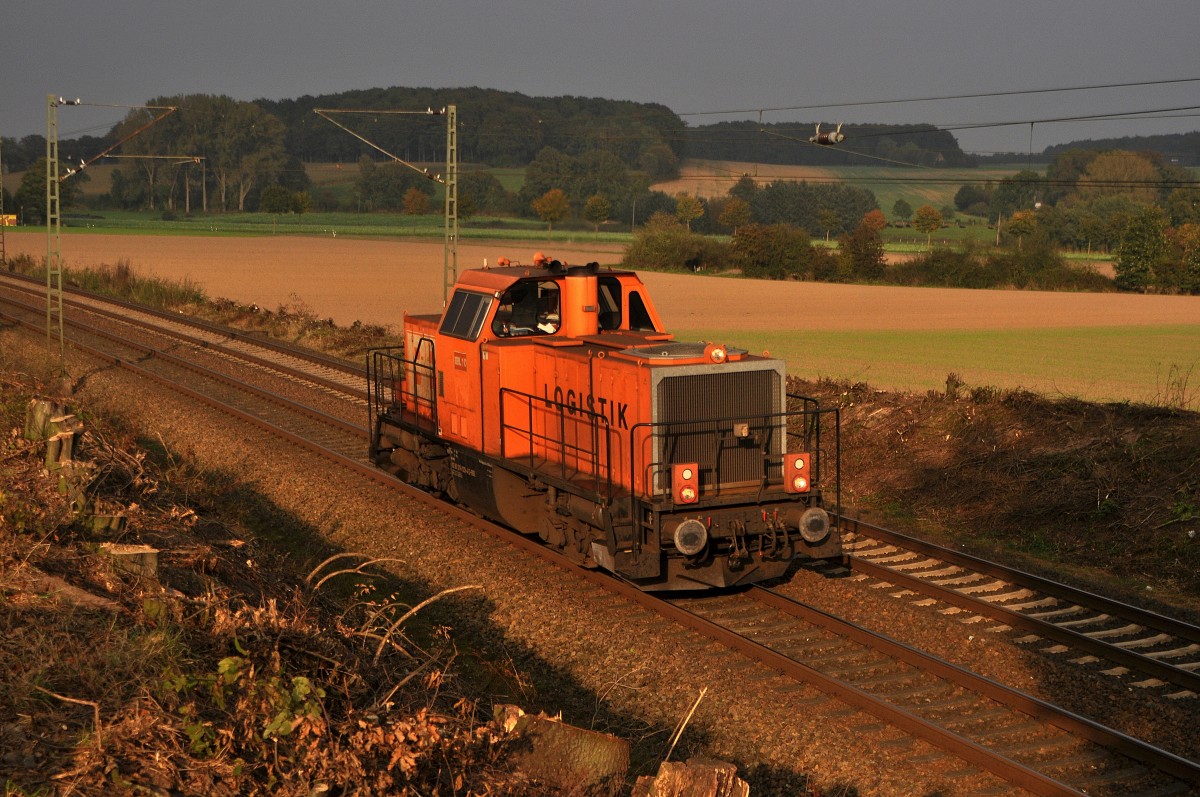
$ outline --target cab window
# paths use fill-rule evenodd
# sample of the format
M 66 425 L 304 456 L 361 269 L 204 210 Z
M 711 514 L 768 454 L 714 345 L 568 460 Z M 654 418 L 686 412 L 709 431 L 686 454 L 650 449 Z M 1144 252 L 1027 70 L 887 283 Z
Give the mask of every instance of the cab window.
M 523 280 L 512 285 L 501 295 L 492 326 L 492 332 L 498 337 L 514 337 L 534 335 L 555 334 L 561 324 L 559 285 L 553 281 Z
M 490 295 L 461 290 L 456 290 L 452 296 L 439 329 L 442 334 L 473 341 L 478 337 L 485 319 L 491 307 L 493 299 Z
M 657 331 L 649 313 L 638 291 L 631 291 L 629 294 L 629 327 L 632 330 L 647 331 Z
M 621 327 L 622 319 L 621 305 L 622 291 L 620 280 L 614 277 L 601 277 L 598 282 L 599 326 L 600 330 L 616 330 Z

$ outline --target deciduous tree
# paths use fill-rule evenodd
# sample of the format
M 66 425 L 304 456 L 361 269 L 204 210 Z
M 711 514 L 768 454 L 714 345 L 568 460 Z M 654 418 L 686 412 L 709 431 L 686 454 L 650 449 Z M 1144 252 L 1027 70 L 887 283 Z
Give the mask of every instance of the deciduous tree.
M 292 212 L 292 195 L 290 191 L 281 185 L 275 184 L 264 187 L 260 194 L 259 201 L 259 210 L 265 213 L 278 214 Z
M 736 196 L 731 196 L 724 206 L 718 218 L 718 224 L 731 229 L 735 234 L 741 226 L 750 223 L 751 217 L 750 203 Z
M 989 199 L 989 192 L 979 185 L 967 184 L 959 188 L 954 197 L 954 204 L 957 211 L 974 213 L 981 207 L 986 207 Z
M 861 224 L 877 232 L 881 232 L 887 225 L 886 218 L 881 210 L 877 208 L 865 214 L 862 219 Z
M 731 244 L 735 260 L 747 276 L 780 279 L 795 277 L 814 276 L 814 263 L 818 256 L 811 244 L 810 238 L 807 232 L 792 225 L 784 224 L 771 225 L 749 224 L 742 227 L 734 236 Z M 831 257 L 822 250 L 820 252 L 827 258 Z
M 747 175 L 743 175 L 738 180 L 729 190 L 728 194 L 732 197 L 741 199 L 749 204 L 759 188 L 754 179 Z
M 943 222 L 942 214 L 935 208 L 929 205 L 923 205 L 916 210 L 913 222 L 914 228 L 921 232 L 927 233 L 927 248 L 931 248 L 931 237 L 933 232 L 941 229 Z
M 902 198 L 898 198 L 894 203 L 892 209 L 892 214 L 894 218 L 904 221 L 907 221 L 912 218 L 913 211 L 911 206 L 907 201 Z
M 1078 193 L 1085 198 L 1122 195 L 1138 203 L 1152 203 L 1156 198 L 1161 177 L 1157 167 L 1147 158 L 1137 153 L 1122 151 L 1100 153 L 1088 165 L 1078 184 Z
M 608 221 L 611 212 L 612 206 L 608 198 L 601 194 L 594 194 L 587 199 L 584 209 L 584 215 L 587 220 L 593 224 L 596 231 L 599 231 L 599 226 Z
M 429 196 L 415 187 L 410 187 L 403 196 L 402 205 L 403 212 L 407 215 L 424 215 L 428 213 L 430 208 L 430 203 Z
M 1019 210 L 1014 212 L 1008 222 L 1007 228 L 1008 233 L 1016 237 L 1018 242 L 1018 252 L 1022 247 L 1022 242 L 1024 238 L 1034 233 L 1037 228 L 1037 217 L 1033 210 Z
M 1166 206 L 1172 224 L 1177 226 L 1200 221 L 1200 189 L 1192 187 L 1173 189 L 1167 199 Z
M 1200 294 L 1200 223 L 1188 223 L 1182 225 L 1175 230 L 1174 241 L 1179 253 L 1179 263 L 1177 288 L 1182 292 L 1194 295 Z
M 472 213 L 497 214 L 511 209 L 512 197 L 497 177 L 489 171 L 468 171 L 459 178 L 459 216 L 463 216 L 463 202 L 471 203 Z
M 566 217 L 570 209 L 570 205 L 566 195 L 561 189 L 553 188 L 531 203 L 533 209 L 542 221 L 547 223 L 549 232 L 553 230 L 553 225 Z
M 868 223 L 866 216 L 863 221 L 851 232 L 839 237 L 840 272 L 856 279 L 877 280 L 884 276 L 885 266 L 884 246 L 878 229 Z
M 991 194 L 988 213 L 989 221 L 995 222 L 1001 217 L 1008 217 L 1017 210 L 1033 208 L 1044 188 L 1044 180 L 1038 173 L 1028 170 L 1024 170 L 1002 180 Z
M 298 191 L 292 194 L 292 212 L 298 216 L 311 211 L 313 204 L 313 200 L 311 194 L 307 191 Z
M 817 214 L 819 223 L 825 232 L 825 241 L 829 242 L 832 229 L 840 223 L 840 215 L 835 211 L 828 208 L 820 208 Z
M 704 206 L 700 199 L 694 196 L 685 193 L 681 193 L 676 196 L 676 206 L 675 213 L 680 222 L 684 224 L 687 229 L 691 230 L 691 222 L 702 217 L 704 213 Z
M 1120 289 L 1130 291 L 1144 291 L 1149 288 L 1159 259 L 1165 251 L 1165 220 L 1161 210 L 1151 207 L 1144 209 L 1130 220 L 1121 237 L 1114 266 L 1116 284 Z

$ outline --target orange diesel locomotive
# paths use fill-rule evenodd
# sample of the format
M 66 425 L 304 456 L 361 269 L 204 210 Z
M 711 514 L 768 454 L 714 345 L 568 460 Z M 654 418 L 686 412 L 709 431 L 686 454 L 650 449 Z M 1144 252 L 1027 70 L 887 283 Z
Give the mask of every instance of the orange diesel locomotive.
M 821 410 L 815 400 L 787 394 L 784 362 L 722 345 L 678 342 L 666 332 L 640 278 L 632 272 L 548 262 L 538 255 L 532 268 L 507 264 L 463 272 L 442 315 L 404 315 L 404 346 L 368 352 L 371 458 L 376 465 L 545 542 L 585 564 L 600 566 L 648 590 L 709 588 L 746 584 L 782 575 L 796 558 L 826 559 L 841 555 L 840 534 L 822 504 L 837 497 L 839 447 L 836 410 Z

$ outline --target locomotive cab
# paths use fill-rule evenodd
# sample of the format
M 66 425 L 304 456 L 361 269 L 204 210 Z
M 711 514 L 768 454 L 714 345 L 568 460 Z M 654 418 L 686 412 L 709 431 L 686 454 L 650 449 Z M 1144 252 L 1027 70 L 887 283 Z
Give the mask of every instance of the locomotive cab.
M 600 566 L 648 589 L 690 589 L 751 583 L 784 574 L 795 559 L 830 559 L 841 554 L 839 529 L 824 508 L 826 495 L 837 496 L 837 412 L 822 410 L 814 400 L 787 395 L 784 363 L 722 344 L 677 342 L 665 329 L 642 281 L 632 272 L 553 262 L 531 267 L 505 265 L 463 272 L 442 315 L 405 315 L 403 348 L 373 350 L 367 355 L 372 460 L 381 467 L 542 540 L 585 564 Z

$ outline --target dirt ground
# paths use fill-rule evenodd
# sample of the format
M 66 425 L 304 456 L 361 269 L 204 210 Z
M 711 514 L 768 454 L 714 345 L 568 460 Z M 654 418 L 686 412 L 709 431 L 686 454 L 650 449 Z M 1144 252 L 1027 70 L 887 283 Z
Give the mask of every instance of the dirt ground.
M 317 315 L 344 325 L 357 320 L 370 324 L 397 325 L 404 311 L 435 312 L 441 307 L 444 254 L 442 242 L 351 239 L 344 237 L 229 237 L 151 236 L 69 233 L 62 236 L 62 255 L 67 268 L 128 261 L 137 273 L 194 281 L 213 298 L 227 298 L 272 309 L 301 301 Z M 819 329 L 830 330 L 1001 329 L 1200 324 L 1200 303 L 1194 297 L 917 288 L 751 280 L 644 272 L 643 277 L 668 328 L 751 330 Z M 503 242 L 465 242 L 458 247 L 458 269 L 474 268 L 506 255 L 515 262 L 530 262 L 535 248 L 573 264 L 597 260 L 604 265 L 616 265 L 623 247 Z M 45 233 L 9 230 L 5 244 L 9 255 L 46 256 Z

